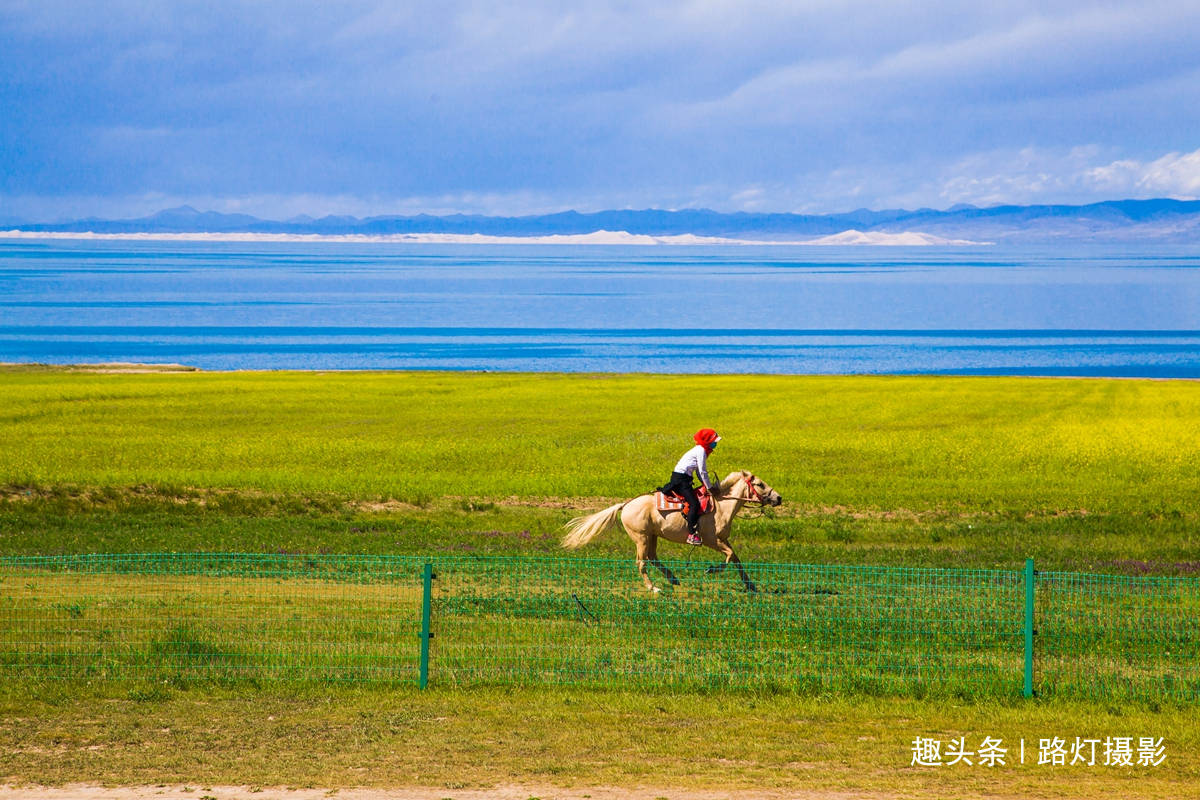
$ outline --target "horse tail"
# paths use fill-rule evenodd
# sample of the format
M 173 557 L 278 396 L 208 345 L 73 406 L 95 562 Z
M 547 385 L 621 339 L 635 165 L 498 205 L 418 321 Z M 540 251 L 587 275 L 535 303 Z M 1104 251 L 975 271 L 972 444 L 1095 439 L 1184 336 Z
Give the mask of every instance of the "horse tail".
M 608 508 L 590 515 L 578 517 L 571 520 L 564 526 L 568 532 L 564 536 L 561 542 L 562 546 L 568 549 L 577 549 L 583 546 L 602 533 L 615 526 L 623 509 L 627 503 L 618 503 Z

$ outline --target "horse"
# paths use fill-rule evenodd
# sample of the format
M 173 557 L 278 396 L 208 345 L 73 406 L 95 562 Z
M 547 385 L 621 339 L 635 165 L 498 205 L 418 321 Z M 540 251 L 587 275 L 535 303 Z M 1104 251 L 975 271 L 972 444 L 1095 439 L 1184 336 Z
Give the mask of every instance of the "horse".
M 660 537 L 678 543 L 686 542 L 688 531 L 685 515 L 681 512 L 662 513 L 657 510 L 653 493 L 647 493 L 590 515 L 574 518 L 564 526 L 567 531 L 560 544 L 567 549 L 577 549 L 616 525 L 618 518 L 635 545 L 638 570 L 648 590 L 654 593 L 661 591 L 651 581 L 646 566 L 647 562 L 654 565 L 672 585 L 679 585 L 679 580 L 657 557 L 657 541 Z M 724 555 L 726 561 L 711 568 L 709 572 L 719 572 L 732 563 L 737 569 L 747 592 L 757 592 L 756 588 L 728 540 L 733 519 L 747 502 L 756 502 L 763 506 L 779 506 L 783 501 L 781 495 L 750 472 L 734 471 L 721 482 L 714 511 L 701 516 L 699 530 L 704 545 Z

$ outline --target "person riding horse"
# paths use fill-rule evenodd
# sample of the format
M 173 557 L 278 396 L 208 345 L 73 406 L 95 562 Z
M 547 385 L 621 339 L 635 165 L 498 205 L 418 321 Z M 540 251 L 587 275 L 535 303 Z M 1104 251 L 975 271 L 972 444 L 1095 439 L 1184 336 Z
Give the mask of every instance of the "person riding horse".
M 683 515 L 662 513 L 651 491 L 593 513 L 573 518 L 565 524 L 566 533 L 562 539 L 562 547 L 573 550 L 582 547 L 606 531 L 620 524 L 635 544 L 638 571 L 647 589 L 655 593 L 660 591 L 651 580 L 646 567 L 654 565 L 673 586 L 679 585 L 679 579 L 657 556 L 657 543 L 661 539 L 682 544 L 687 540 L 688 525 Z M 722 492 L 717 504 L 719 508 L 710 518 L 712 523 L 705 532 L 704 544 L 725 556 L 725 562 L 714 567 L 718 573 L 730 564 L 736 568 L 747 592 L 756 592 L 756 587 L 729 542 L 732 522 L 744 506 L 750 503 L 774 507 L 782 505 L 783 497 L 752 472 L 741 470 L 730 473 L 718 484 L 710 479 L 710 486 Z M 702 452 L 707 456 L 712 447 Z M 711 430 L 713 440 L 719 438 Z
M 701 511 L 699 501 L 692 483 L 693 475 L 698 475 L 700 480 L 711 496 L 715 498 L 717 493 L 710 479 L 707 469 L 707 456 L 711 454 L 721 439 L 714 429 L 706 428 L 698 431 L 693 438 L 697 445 L 685 453 L 675 466 L 670 481 L 659 490 L 668 494 L 673 493 L 687 501 L 687 522 L 689 533 L 686 542 L 690 545 L 701 545 L 703 542 L 698 530 Z

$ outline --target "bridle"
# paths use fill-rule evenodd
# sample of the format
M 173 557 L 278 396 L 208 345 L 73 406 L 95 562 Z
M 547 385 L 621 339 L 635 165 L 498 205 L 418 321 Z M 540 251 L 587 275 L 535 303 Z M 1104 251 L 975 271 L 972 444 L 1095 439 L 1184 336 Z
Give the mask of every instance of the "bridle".
M 747 502 L 755 501 L 764 507 L 767 506 L 767 502 L 755 487 L 753 483 L 755 477 L 751 472 L 743 479 L 747 486 L 753 498 L 748 498 Z

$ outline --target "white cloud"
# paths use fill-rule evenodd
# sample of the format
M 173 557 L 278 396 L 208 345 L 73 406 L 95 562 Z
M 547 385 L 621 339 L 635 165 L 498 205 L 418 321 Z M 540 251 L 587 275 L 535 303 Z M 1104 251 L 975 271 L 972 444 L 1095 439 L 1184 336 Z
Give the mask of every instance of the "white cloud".
M 1200 199 L 1200 152 L 1171 152 L 1153 159 L 1114 158 L 1113 149 L 1092 145 L 1064 149 L 1034 148 L 984 151 L 944 163 L 933 159 L 889 164 L 865 163 L 816 170 L 787 179 L 738 183 L 715 181 L 674 189 L 651 185 L 631 185 L 603 191 L 573 192 L 568 199 L 555 190 L 471 191 L 402 195 L 374 193 L 269 193 L 233 194 L 148 192 L 124 195 L 0 196 L 0 218 L 47 222 L 91 216 L 118 218 L 138 217 L 183 204 L 224 213 L 244 213 L 268 219 L 284 219 L 303 214 L 360 216 L 433 214 L 534 215 L 572 209 L 585 212 L 624 208 L 710 208 L 720 211 L 823 213 L 849 211 L 856 208 L 947 208 L 960 202 L 983 206 L 1010 204 L 1083 204 L 1112 199 L 1167 197 L 1179 199 Z
M 1200 195 L 1200 149 L 1189 153 L 1171 152 L 1149 163 L 1128 159 L 1120 160 L 1088 170 L 1085 177 L 1100 192 L 1139 197 L 1170 197 L 1178 199 L 1197 199 Z
M 944 162 L 930 158 L 907 162 L 855 164 L 807 173 L 789 182 L 779 181 L 757 184 L 743 191 L 709 187 L 692 205 L 708 205 L 721 210 L 767 210 L 819 213 L 850 210 L 857 207 L 882 208 L 944 208 L 963 203 L 981 206 L 1043 204 L 1086 204 L 1106 200 L 1169 197 L 1179 199 L 1200 199 L 1200 150 L 1188 153 L 1172 152 L 1150 160 L 1114 158 L 1114 149 L 1093 144 L 1069 148 L 1028 147 L 1015 150 L 987 150 Z
M 1098 154 L 1098 147 L 1084 146 L 1064 151 L 1029 147 L 1013 152 L 997 151 L 977 153 L 942 167 L 939 177 L 940 186 L 937 195 L 943 205 L 966 203 L 984 206 L 1003 204 L 1078 202 L 1083 200 L 1082 177 L 1091 166 Z
M 970 203 L 978 205 L 1052 203 L 1087 203 L 1111 199 L 1142 199 L 1162 197 L 1193 199 L 1200 197 L 1200 149 L 1187 153 L 1171 152 L 1150 161 L 1126 158 L 1112 160 L 1111 149 L 1090 145 L 1065 150 L 1026 148 L 1013 153 L 997 152 L 980 153 L 957 161 L 940 171 L 937 197 L 941 204 Z

